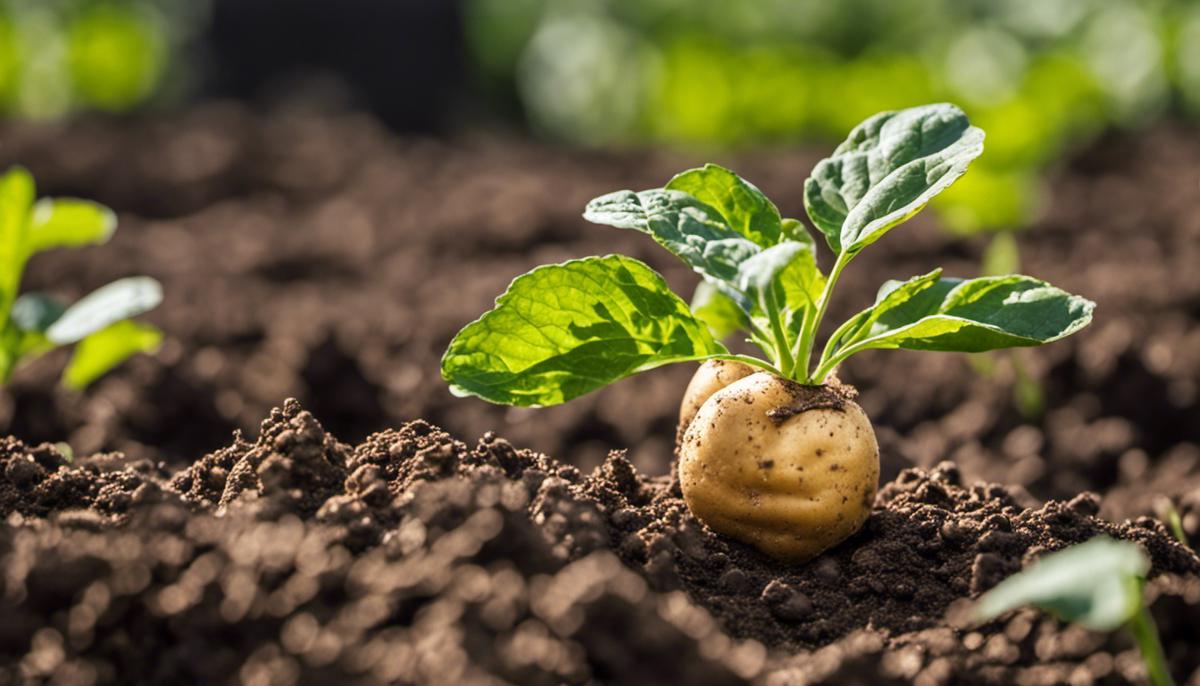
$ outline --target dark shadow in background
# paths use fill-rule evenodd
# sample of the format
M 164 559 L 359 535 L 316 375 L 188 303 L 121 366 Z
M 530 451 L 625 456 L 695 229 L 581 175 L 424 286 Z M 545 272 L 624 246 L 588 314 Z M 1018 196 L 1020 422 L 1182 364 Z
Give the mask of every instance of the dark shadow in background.
M 204 95 L 262 101 L 310 81 L 334 76 L 346 86 L 353 105 L 374 111 L 389 127 L 400 131 L 445 132 L 455 124 L 466 96 L 467 68 L 458 1 L 454 0 L 215 0 L 211 25 L 206 40 L 210 63 Z

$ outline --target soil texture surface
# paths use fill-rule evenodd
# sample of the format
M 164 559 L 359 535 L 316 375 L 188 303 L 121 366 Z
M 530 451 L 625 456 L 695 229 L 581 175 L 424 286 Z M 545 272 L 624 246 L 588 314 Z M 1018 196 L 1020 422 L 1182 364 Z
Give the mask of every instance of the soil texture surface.
M 1088 634 L 1028 609 L 981 627 L 958 621 L 969 600 L 1037 556 L 1103 533 L 1140 544 L 1154 561 L 1148 594 L 1175 674 L 1200 678 L 1194 628 L 1200 621 L 1200 560 L 1149 517 L 1117 525 L 1097 517 L 1099 499 L 1091 493 L 1031 508 L 998 484 L 967 484 L 952 463 L 905 471 L 883 488 L 863 531 L 805 566 L 782 565 L 709 531 L 693 518 L 667 479 L 645 477 L 618 451 L 589 473 L 488 433 L 471 446 L 422 420 L 374 434 L 357 446 L 341 443 L 293 399 L 271 413 L 254 441 L 242 437 L 174 474 L 119 455 L 98 455 L 69 463 L 53 448 L 8 440 L 0 446 L 0 653 L 0 683 L 521 683 L 868 684 L 891 683 L 1135 683 L 1144 678 L 1136 651 L 1122 635 Z

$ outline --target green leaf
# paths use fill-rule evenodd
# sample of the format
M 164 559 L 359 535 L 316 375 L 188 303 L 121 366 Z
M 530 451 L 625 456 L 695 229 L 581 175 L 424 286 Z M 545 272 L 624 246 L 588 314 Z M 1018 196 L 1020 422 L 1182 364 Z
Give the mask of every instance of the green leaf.
M 857 126 L 831 157 L 819 162 L 805 184 L 805 206 L 810 217 L 835 252 L 853 255 L 917 212 L 964 173 L 969 163 L 982 152 L 984 135 L 981 130 L 970 126 L 966 116 L 959 108 L 949 104 L 935 104 L 875 115 Z
M 691 302 L 691 310 L 698 319 L 706 324 L 716 339 L 723 339 L 740 329 L 748 328 L 745 314 L 733 300 L 707 281 L 701 281 L 697 286 Z
M 456 395 L 475 395 L 491 402 L 524 406 L 542 406 L 562 403 L 635 373 L 673 362 L 701 360 L 728 352 L 670 289 L 661 276 L 640 261 L 617 255 L 573 260 L 562 264 L 542 266 L 514 280 L 506 292 L 497 299 L 495 308 L 464 328 L 451 343 L 442 361 L 442 374 Z
M 816 263 L 815 252 L 810 242 L 809 249 L 798 254 L 779 275 L 779 281 L 785 295 L 785 303 L 789 310 L 795 312 L 814 307 L 826 285 L 826 278 Z
M 125 319 L 112 324 L 83 338 L 75 348 L 71 359 L 63 374 L 63 384 L 77 390 L 84 388 L 115 367 L 136 354 L 152 352 L 158 348 L 162 339 L 162 333 L 153 326 Z
M 36 192 L 32 176 L 24 168 L 14 167 L 0 178 L 0 322 L 7 321 L 12 306 L 17 294 L 25 264 L 29 214 Z
M 45 294 L 39 293 L 26 293 L 17 298 L 12 308 L 10 316 L 11 320 L 21 331 L 43 333 L 61 317 L 67 308 L 57 300 Z
M 811 247 L 803 243 L 792 241 L 785 241 L 742 261 L 739 266 L 736 283 L 739 290 L 754 298 L 761 300 L 761 296 L 774 286 L 781 274 L 796 261 L 813 256 Z
M 720 166 L 710 163 L 700 168 L 688 170 L 677 175 L 668 182 L 665 189 L 685 192 L 716 210 L 728 226 L 761 247 L 768 248 L 779 242 L 782 230 L 780 213 L 773 203 L 756 187 L 733 172 Z
M 162 289 L 158 282 L 148 277 L 129 277 L 109 284 L 86 296 L 68 308 L 55 323 L 46 330 L 46 337 L 58 346 L 80 341 L 89 335 L 122 320 L 139 315 L 156 307 L 162 301 Z
M 1066 621 L 1075 622 L 1095 631 L 1112 631 L 1127 623 L 1142 606 L 1141 579 L 1149 570 L 1150 564 L 1144 553 L 1134 544 L 1100 536 L 1084 543 L 1047 555 L 1031 565 L 1028 569 L 1007 579 L 981 597 L 974 610 L 976 621 L 987 621 L 1019 606 L 1032 605 L 1051 612 Z
M 800 220 L 792 218 L 786 218 L 781 220 L 781 230 L 783 238 L 812 245 L 815 255 L 816 247 L 816 243 L 812 235 Z
M 840 330 L 845 331 L 839 341 L 833 342 L 840 348 L 875 334 L 879 334 L 920 318 L 937 310 L 947 294 L 959 281 L 954 279 L 940 279 L 942 269 L 938 268 L 932 272 L 903 281 L 892 280 L 884 283 L 879 290 L 874 304 L 853 317 Z M 885 315 L 889 315 L 884 326 L 875 327 L 876 322 Z M 935 291 L 918 295 L 935 285 L 939 286 Z
M 943 278 L 933 281 L 935 272 L 900 284 L 885 284 L 878 304 L 867 313 L 864 327 L 839 356 L 846 357 L 861 350 L 876 348 L 899 348 L 936 351 L 977 352 L 1001 348 L 1035 346 L 1058 340 L 1079 330 L 1091 322 L 1094 303 L 1027 276 L 984 277 L 970 280 Z
M 53 248 L 64 247 L 76 247 L 107 242 L 116 228 L 116 216 L 111 210 L 99 204 L 84 200 L 66 198 L 62 199 L 42 199 L 33 208 L 27 251 L 30 255 Z
M 739 263 L 759 252 L 758 246 L 727 226 L 717 211 L 689 194 L 681 191 L 655 189 L 640 192 L 620 191 L 602 196 L 589 202 L 583 216 L 590 222 L 645 232 L 699 273 L 719 286 L 734 281 Z
M 10 322 L 1 322 L 0 327 L 0 385 L 8 382 L 20 359 L 20 351 L 23 334 L 17 327 Z

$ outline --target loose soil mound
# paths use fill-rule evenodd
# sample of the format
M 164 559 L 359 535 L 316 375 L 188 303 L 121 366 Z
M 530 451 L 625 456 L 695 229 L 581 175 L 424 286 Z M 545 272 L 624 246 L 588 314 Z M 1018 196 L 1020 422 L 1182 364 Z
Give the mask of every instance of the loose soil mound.
M 738 683 L 1119 683 L 1141 679 L 1136 653 L 1124 638 L 1080 632 L 1030 610 L 982 627 L 962 627 L 953 618 L 966 599 L 990 587 L 1037 555 L 1104 533 L 1139 543 L 1154 560 L 1150 593 L 1174 672 L 1200 678 L 1193 628 L 1200 619 L 1200 560 L 1150 519 L 1114 524 L 1097 517 L 1098 499 L 1090 494 L 1031 508 L 1000 485 L 966 485 L 954 465 L 907 470 L 882 490 L 866 527 L 853 538 L 805 566 L 786 567 L 710 532 L 692 518 L 668 480 L 644 476 L 619 452 L 590 473 L 488 434 L 471 447 L 423 420 L 374 434 L 355 447 L 339 442 L 294 400 L 271 413 L 254 442 L 241 438 L 170 477 L 148 465 L 105 454 L 68 463 L 53 449 L 6 440 L 0 450 L 0 617 L 0 683 L 327 683 Z

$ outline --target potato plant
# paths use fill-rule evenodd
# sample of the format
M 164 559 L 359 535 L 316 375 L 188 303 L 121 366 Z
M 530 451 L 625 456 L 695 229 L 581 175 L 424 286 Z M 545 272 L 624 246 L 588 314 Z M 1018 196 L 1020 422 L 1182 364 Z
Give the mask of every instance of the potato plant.
M 955 105 L 937 104 L 875 115 L 856 127 L 830 157 L 819 162 L 803 188 L 807 215 L 835 256 L 827 273 L 818 266 L 816 242 L 801 221 L 784 217 L 759 189 L 730 171 L 712 164 L 676 175 L 662 189 L 611 192 L 588 203 L 584 216 L 592 222 L 646 233 L 696 271 L 703 280 L 689 308 L 647 264 L 622 255 L 590 257 L 537 268 L 513 281 L 494 308 L 456 335 L 442 359 L 442 373 L 453 392 L 507 405 L 542 406 L 562 403 L 630 375 L 674 362 L 704 362 L 682 404 L 679 472 L 683 493 L 694 514 L 711 527 L 783 560 L 804 561 L 855 533 L 867 516 L 878 483 L 878 448 L 870 421 L 854 401 L 855 393 L 831 376 L 841 363 L 861 351 L 884 349 L 974 352 L 1049 343 L 1089 324 L 1094 303 L 1022 274 L 964 279 L 943 276 L 942 270 L 883 284 L 873 304 L 837 327 L 818 349 L 816 339 L 836 285 L 856 256 L 915 214 L 962 175 L 982 150 L 984 136 Z M 738 330 L 763 352 L 763 357 L 733 353 L 719 341 Z
M 979 599 L 973 610 L 975 621 L 989 621 L 1017 607 L 1032 605 L 1049 612 L 1063 620 L 1079 624 L 1093 631 L 1109 632 L 1125 627 L 1130 631 L 1140 650 L 1151 686 L 1173 686 L 1154 621 L 1143 601 L 1143 590 L 1150 563 L 1139 547 L 1132 543 L 1099 536 L 1084 543 L 1046 555 L 1024 571 L 1006 579 Z
M 149 277 L 134 277 L 117 280 L 68 305 L 44 293 L 20 293 L 21 280 L 28 260 L 37 253 L 57 248 L 79 247 L 107 242 L 116 228 L 116 216 L 106 208 L 90 201 L 66 198 L 37 200 L 33 178 L 25 169 L 15 168 L 0 177 L 0 356 L 0 385 L 7 383 L 18 366 L 58 347 L 75 346 L 62 378 L 65 385 L 80 390 L 134 354 L 154 350 L 161 341 L 161 333 L 153 327 L 130 319 L 157 306 L 162 298 L 161 286 Z

